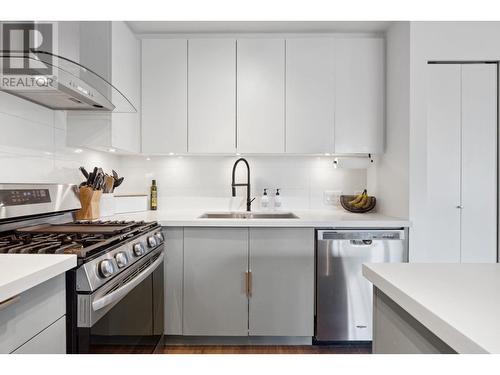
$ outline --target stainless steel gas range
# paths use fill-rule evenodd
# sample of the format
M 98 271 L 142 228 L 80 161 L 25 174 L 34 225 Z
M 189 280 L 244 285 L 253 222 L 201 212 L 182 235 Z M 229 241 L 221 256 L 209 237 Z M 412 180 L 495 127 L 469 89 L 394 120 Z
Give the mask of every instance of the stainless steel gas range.
M 75 254 L 78 260 L 77 267 L 66 273 L 67 325 L 67 347 L 69 353 L 111 353 L 115 352 L 142 353 L 154 352 L 163 342 L 164 321 L 163 280 L 164 238 L 160 226 L 155 222 L 110 221 L 85 222 L 72 220 L 72 213 L 80 208 L 75 186 L 65 185 L 0 184 L 0 253 L 57 254 Z

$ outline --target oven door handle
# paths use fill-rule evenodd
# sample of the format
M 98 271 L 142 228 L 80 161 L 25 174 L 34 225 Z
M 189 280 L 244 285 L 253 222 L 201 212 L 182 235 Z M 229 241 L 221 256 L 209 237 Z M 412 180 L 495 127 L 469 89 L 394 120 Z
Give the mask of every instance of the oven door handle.
M 155 271 L 158 266 L 163 262 L 164 258 L 164 253 L 162 252 L 156 260 L 149 266 L 141 272 L 134 278 L 124 285 L 118 289 L 92 302 L 92 307 L 95 312 L 121 299 L 151 274 Z

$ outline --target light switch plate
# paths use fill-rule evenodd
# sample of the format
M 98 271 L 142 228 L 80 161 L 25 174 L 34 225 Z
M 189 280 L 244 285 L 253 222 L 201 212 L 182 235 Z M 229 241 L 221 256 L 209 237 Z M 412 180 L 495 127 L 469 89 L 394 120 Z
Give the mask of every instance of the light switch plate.
M 342 195 L 342 191 L 334 191 L 328 190 L 323 192 L 323 200 L 325 205 L 334 206 L 339 206 L 340 204 L 340 195 Z

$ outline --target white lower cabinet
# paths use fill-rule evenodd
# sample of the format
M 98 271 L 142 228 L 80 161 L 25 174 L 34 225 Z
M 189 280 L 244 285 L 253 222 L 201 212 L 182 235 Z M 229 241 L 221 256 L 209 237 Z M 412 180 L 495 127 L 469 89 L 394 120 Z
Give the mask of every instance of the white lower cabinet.
M 66 354 L 66 317 L 64 316 L 38 334 L 13 352 L 11 354 Z
M 182 335 L 183 319 L 183 270 L 184 230 L 181 226 L 177 228 L 164 228 L 165 244 L 165 260 L 164 264 L 165 286 L 164 293 L 165 309 L 165 334 L 170 335 Z
M 249 335 L 256 336 L 314 336 L 314 228 L 249 228 L 249 265 L 251 273 L 251 295 L 249 299 Z
M 60 329 L 61 322 L 57 323 L 60 319 L 65 322 L 66 305 L 65 290 L 65 275 L 62 274 L 30 289 L 16 297 L 7 305 L 0 310 L 0 353 L 10 353 L 18 351 L 25 353 L 58 353 L 66 351 L 66 331 Z M 46 345 L 47 340 L 51 341 L 51 345 Z
M 166 334 L 193 336 L 313 336 L 314 316 L 314 228 L 220 228 L 179 228 L 167 230 L 167 253 L 173 250 L 177 255 L 167 255 L 166 306 Z M 183 229 L 184 235 L 183 246 L 185 256 L 181 256 L 180 234 Z M 179 269 L 183 269 L 183 287 L 180 283 Z M 177 317 L 180 313 L 184 319 L 181 328 Z M 182 289 L 182 310 L 178 305 Z M 169 247 L 169 241 L 174 241 L 176 245 Z
M 245 289 L 245 273 L 248 267 L 248 228 L 184 228 L 184 290 L 183 335 L 208 336 L 242 336 L 247 335 L 247 327 L 248 301 Z

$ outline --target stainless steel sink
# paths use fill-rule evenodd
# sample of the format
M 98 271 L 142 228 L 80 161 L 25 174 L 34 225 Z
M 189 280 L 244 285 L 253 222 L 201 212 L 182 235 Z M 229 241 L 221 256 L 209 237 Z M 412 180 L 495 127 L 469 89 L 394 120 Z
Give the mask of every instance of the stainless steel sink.
M 198 218 L 213 219 L 298 219 L 298 216 L 291 212 L 274 212 L 270 213 L 264 212 L 211 212 L 206 212 Z

